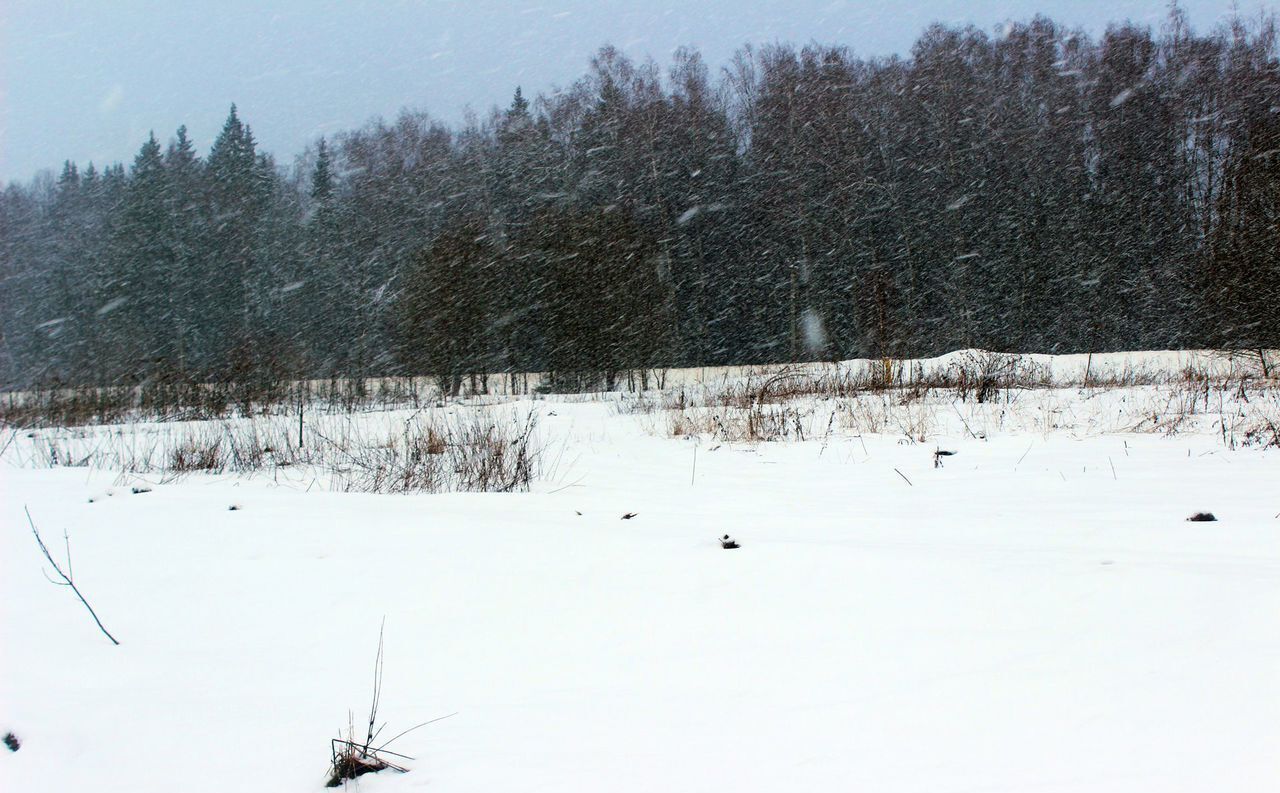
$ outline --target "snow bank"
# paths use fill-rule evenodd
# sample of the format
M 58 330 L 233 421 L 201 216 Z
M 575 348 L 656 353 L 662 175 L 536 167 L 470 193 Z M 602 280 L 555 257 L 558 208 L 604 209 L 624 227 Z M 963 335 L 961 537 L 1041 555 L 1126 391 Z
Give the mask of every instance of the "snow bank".
M 409 774 L 362 776 L 358 788 L 373 791 L 920 791 L 1271 791 L 1280 775 L 1280 451 L 1229 447 L 1216 427 L 1191 423 L 1175 434 L 1093 433 L 997 424 L 1003 404 L 957 415 L 989 421 L 985 440 L 955 423 L 936 426 L 924 445 L 898 432 L 834 432 L 810 442 L 741 444 L 654 434 L 650 415 L 552 398 L 531 403 L 556 463 L 532 493 L 375 496 L 325 491 L 302 472 L 253 477 L 193 476 L 174 483 L 93 469 L 0 467 L 0 727 L 23 740 L 16 754 L 0 748 L 0 789 L 25 792 L 320 791 L 333 736 L 366 718 L 379 623 L 386 616 L 386 668 L 380 715 L 389 734 L 452 711 L 460 715 L 406 735 L 390 748 L 412 757 Z M 21 509 L 29 506 L 48 541 L 69 533 L 76 581 L 122 646 L 112 647 L 68 590 L 49 585 Z M 1117 410 L 1141 390 L 1099 395 L 1077 389 L 1046 393 L 1067 416 Z M 1175 353 L 1145 356 L 1138 362 L 1177 368 L 1189 359 Z M 1215 512 L 1217 523 L 1186 523 L 1200 509 Z M 716 539 L 728 532 L 742 547 L 726 553 Z M 1056 372 L 1085 362 L 1052 360 Z M 1095 355 L 1094 366 L 1129 364 Z

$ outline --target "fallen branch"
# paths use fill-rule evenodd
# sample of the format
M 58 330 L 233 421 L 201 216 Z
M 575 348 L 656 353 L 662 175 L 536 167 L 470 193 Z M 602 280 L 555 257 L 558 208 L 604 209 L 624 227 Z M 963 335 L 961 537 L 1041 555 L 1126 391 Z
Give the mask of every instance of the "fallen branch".
M 46 573 L 44 574 L 48 580 L 56 585 L 70 587 L 88 611 L 101 631 L 116 645 L 121 645 L 107 630 L 83 595 L 73 581 L 71 558 L 69 546 L 69 537 L 64 533 L 64 539 L 66 543 L 66 559 L 67 569 L 65 573 L 54 559 L 41 537 L 31 516 L 28 508 L 24 504 L 24 509 L 34 536 L 44 556 L 62 581 L 55 580 Z

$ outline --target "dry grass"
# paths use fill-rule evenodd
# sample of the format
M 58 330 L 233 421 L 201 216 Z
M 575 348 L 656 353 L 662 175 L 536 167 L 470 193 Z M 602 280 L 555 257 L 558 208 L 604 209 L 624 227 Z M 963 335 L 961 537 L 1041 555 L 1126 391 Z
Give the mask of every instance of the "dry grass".
M 690 436 L 707 436 L 721 441 L 751 443 L 781 441 L 803 441 L 813 436 L 812 425 L 814 412 L 795 405 L 768 405 L 756 404 L 744 409 L 728 406 L 717 409 L 705 408 L 689 408 L 670 411 L 668 415 L 668 434 L 673 437 Z
M 954 357 L 945 365 L 926 370 L 918 363 L 907 366 L 894 361 L 872 362 L 862 367 L 793 368 L 770 372 L 754 372 L 741 379 L 698 390 L 687 388 L 622 400 L 619 413 L 653 415 L 646 423 L 653 432 L 673 436 L 700 436 L 735 442 L 811 439 L 825 425 L 824 439 L 833 433 L 898 435 L 915 443 L 946 435 L 982 439 L 994 433 L 1068 433 L 1078 436 L 1128 432 L 1170 434 L 1186 431 L 1219 433 L 1227 446 L 1264 443 L 1279 422 L 1280 385 L 1243 366 L 1214 370 L 1194 366 L 1163 373 L 1129 367 L 1110 371 L 1107 380 L 1090 373 L 1086 387 L 1084 375 L 1053 381 L 1046 366 L 1025 357 L 974 351 Z
M 728 369 L 664 390 L 642 390 L 664 378 L 635 378 L 636 393 L 558 395 L 557 401 L 609 403 L 618 414 L 631 415 L 659 436 L 697 436 L 742 443 L 828 439 L 834 434 L 893 434 L 917 443 L 942 435 L 983 438 L 995 433 L 1074 434 L 1216 432 L 1226 445 L 1275 445 L 1280 416 L 1276 365 L 1265 351 L 1186 356 L 1191 363 L 1175 372 L 1158 357 L 1142 365 L 1085 365 L 1082 359 L 1055 380 L 1042 358 L 969 350 L 934 361 L 883 360 Z M 174 478 L 196 472 L 250 474 L 312 469 L 336 489 L 382 492 L 524 489 L 537 469 L 531 426 L 486 417 L 480 405 L 503 400 L 497 394 L 442 401 L 428 378 L 203 384 L 171 380 L 115 389 L 49 389 L 0 397 L 0 424 L 7 424 L 4 446 L 13 446 L 26 465 L 95 467 Z M 361 418 L 365 411 L 413 407 L 414 417 L 394 432 Z M 52 428 L 30 439 L 17 428 Z M 191 420 L 158 428 L 138 422 Z M 89 429 L 102 424 L 114 425 L 111 431 Z
M 362 492 L 499 492 L 526 490 L 541 472 L 536 415 L 501 417 L 479 409 L 450 413 L 417 413 L 391 429 L 340 416 L 319 416 L 308 423 L 301 439 L 292 417 L 263 417 L 165 425 L 136 425 L 102 430 L 70 429 L 32 433 L 6 455 L 22 468 L 87 467 L 141 475 L 157 475 L 166 482 L 194 473 L 253 475 L 265 473 L 276 477 L 286 469 L 327 480 L 333 489 Z

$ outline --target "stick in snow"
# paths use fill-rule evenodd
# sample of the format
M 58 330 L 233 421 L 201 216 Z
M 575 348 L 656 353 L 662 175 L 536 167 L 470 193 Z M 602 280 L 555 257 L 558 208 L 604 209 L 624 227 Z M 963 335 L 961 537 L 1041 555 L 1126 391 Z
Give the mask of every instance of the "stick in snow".
M 113 637 L 103 625 L 94 611 L 72 580 L 72 570 L 69 546 L 69 538 L 66 538 L 67 572 L 63 571 L 52 557 L 50 552 L 41 537 L 35 525 L 28 508 L 24 504 L 24 509 L 34 536 L 44 556 L 62 581 L 56 581 L 45 574 L 51 582 L 57 585 L 70 587 L 89 612 L 99 628 L 117 647 L 121 643 Z
M 1019 459 L 1015 465 L 1015 469 L 1019 466 L 1034 446 L 1034 442 L 1031 443 L 1027 449 Z

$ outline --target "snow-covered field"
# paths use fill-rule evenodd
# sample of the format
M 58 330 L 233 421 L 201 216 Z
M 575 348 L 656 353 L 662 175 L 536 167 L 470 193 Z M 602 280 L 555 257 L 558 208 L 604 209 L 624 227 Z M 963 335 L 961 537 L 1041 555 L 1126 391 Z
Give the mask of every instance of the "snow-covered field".
M 884 394 L 850 402 L 806 398 L 791 406 L 806 441 L 732 442 L 706 434 L 670 436 L 678 416 L 617 400 L 548 399 L 440 410 L 536 413 L 543 474 L 528 493 L 381 495 L 337 492 L 313 472 L 288 468 L 252 476 L 129 474 L 89 467 L 39 467 L 35 448 L 52 437 L 121 437 L 183 431 L 183 424 L 17 435 L 0 463 L 1 728 L 22 740 L 19 752 L 0 751 L 0 790 L 20 792 L 319 791 L 325 782 L 331 737 L 367 721 L 379 627 L 385 617 L 384 736 L 456 712 L 393 743 L 411 772 L 367 775 L 352 785 L 368 791 L 917 791 L 924 793 L 995 791 L 1271 791 L 1280 789 L 1280 450 L 1240 444 L 1250 414 L 1276 395 L 1212 393 L 1197 407 L 1181 389 L 1029 390 L 981 406 L 940 396 L 909 406 Z M 23 508 L 27 506 L 56 557 L 69 533 L 76 582 L 121 646 L 112 646 L 70 591 L 48 583 Z M 409 413 L 366 414 L 362 421 L 396 427 Z M 727 532 L 743 547 L 726 552 L 716 539 Z M 1214 512 L 1218 522 L 1186 522 L 1199 510 Z

